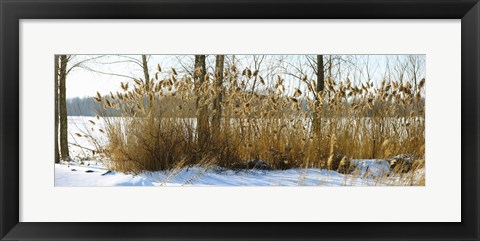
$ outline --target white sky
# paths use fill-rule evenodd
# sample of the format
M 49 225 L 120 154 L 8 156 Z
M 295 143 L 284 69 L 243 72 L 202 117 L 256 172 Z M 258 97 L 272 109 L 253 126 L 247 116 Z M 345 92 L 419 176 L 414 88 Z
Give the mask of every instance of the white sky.
M 131 78 L 98 73 L 91 70 L 107 73 L 113 73 L 143 79 L 143 71 L 140 66 L 130 60 L 135 59 L 141 62 L 141 55 L 118 56 L 114 55 L 105 55 L 82 64 L 83 68 L 73 68 L 67 78 L 67 98 L 94 96 L 98 90 L 102 95 L 120 90 L 120 82 L 132 82 Z M 343 55 L 333 57 L 340 57 L 347 61 L 341 61 L 340 68 L 334 66 L 333 74 L 336 81 L 344 81 L 347 77 L 354 83 L 362 83 L 367 81 L 369 77 L 374 84 L 378 83 L 384 79 L 398 80 L 400 66 L 404 64 L 407 68 L 403 81 L 412 80 L 408 63 L 409 55 Z M 296 75 L 305 74 L 311 79 L 315 79 L 314 73 L 307 60 L 306 55 L 266 55 L 260 67 L 260 74 L 268 83 L 273 81 L 278 73 L 283 77 L 287 86 L 302 87 L 297 79 L 284 73 L 288 72 Z M 151 55 L 148 59 L 150 78 L 154 77 L 158 64 L 162 65 L 162 71 L 164 75 L 171 73 L 171 67 L 175 68 L 180 75 L 186 74 L 185 69 L 193 69 L 193 55 Z M 254 55 L 235 55 L 235 62 L 240 72 L 246 67 L 254 70 Z M 425 77 L 425 55 L 411 55 L 419 62 L 418 80 Z M 90 55 L 75 55 L 69 64 L 69 67 L 78 62 L 96 56 Z M 213 74 L 215 56 L 210 54 L 207 58 L 207 70 Z M 232 55 L 226 55 L 226 63 L 227 67 L 232 61 Z M 324 55 L 324 63 L 328 61 L 329 55 Z M 256 55 L 255 58 L 259 59 L 261 55 Z M 389 72 L 390 76 L 385 74 Z

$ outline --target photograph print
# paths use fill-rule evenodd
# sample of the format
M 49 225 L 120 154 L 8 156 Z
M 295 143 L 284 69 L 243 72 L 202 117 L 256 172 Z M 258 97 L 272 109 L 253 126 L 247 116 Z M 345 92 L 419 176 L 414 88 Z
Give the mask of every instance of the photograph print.
M 318 186 L 425 186 L 425 135 L 426 55 L 274 55 L 270 54 L 230 55 L 209 54 L 201 55 L 159 55 L 149 54 L 127 55 L 94 55 L 73 54 L 54 56 L 55 102 L 55 161 L 55 187 L 166 186 Z

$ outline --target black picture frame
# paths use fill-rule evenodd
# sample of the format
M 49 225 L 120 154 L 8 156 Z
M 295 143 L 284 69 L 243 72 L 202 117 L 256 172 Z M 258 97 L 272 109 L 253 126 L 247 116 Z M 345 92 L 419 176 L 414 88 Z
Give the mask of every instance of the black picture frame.
M 116 1 L 104 0 L 0 0 L 1 29 L 0 64 L 1 79 L 0 84 L 0 172 L 1 177 L 0 236 L 3 240 L 36 240 L 479 240 L 479 173 L 478 139 L 479 112 L 480 6 L 477 0 L 301 0 L 139 0 L 120 0 Z M 461 19 L 461 103 L 461 150 L 462 166 L 461 171 L 462 193 L 461 208 L 462 222 L 458 223 L 92 223 L 31 223 L 19 222 L 19 35 L 19 19 L 156 19 L 160 18 L 182 19 L 334 19 Z

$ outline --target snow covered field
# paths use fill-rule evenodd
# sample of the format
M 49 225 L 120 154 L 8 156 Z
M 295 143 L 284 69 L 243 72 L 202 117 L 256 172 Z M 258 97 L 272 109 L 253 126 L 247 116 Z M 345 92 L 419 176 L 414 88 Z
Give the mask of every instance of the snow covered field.
M 388 171 L 388 162 L 380 160 L 357 160 L 358 167 L 358 171 L 348 175 L 344 175 L 334 171 L 323 170 L 311 168 L 307 169 L 272 170 L 227 170 L 219 168 L 211 168 L 207 169 L 200 167 L 192 167 L 169 171 L 146 172 L 136 175 L 113 172 L 106 169 L 100 164 L 88 161 L 81 165 L 75 163 L 55 165 L 55 186 L 59 187 L 64 186 L 75 186 L 79 187 L 92 186 L 375 186 L 408 185 L 419 178 L 419 175 L 406 174 L 403 176 L 385 176 Z
M 86 134 L 87 132 L 101 138 L 101 134 L 98 130 L 103 125 L 93 117 L 69 117 L 69 146 L 72 159 L 71 163 L 55 164 L 55 187 L 61 187 L 74 186 L 78 187 L 93 186 L 377 186 L 410 185 L 417 182 L 418 178 L 422 178 L 422 173 L 398 175 L 385 175 L 389 173 L 388 162 L 384 160 L 355 160 L 357 169 L 354 173 L 346 175 L 334 171 L 322 170 L 313 168 L 303 169 L 275 170 L 227 170 L 216 167 L 206 169 L 198 166 L 169 171 L 144 172 L 137 175 L 120 173 L 109 171 L 101 164 L 101 160 L 96 160 L 89 149 L 95 149 L 94 145 L 85 138 L 76 136 L 75 133 Z M 88 123 L 89 119 L 97 122 L 93 127 Z

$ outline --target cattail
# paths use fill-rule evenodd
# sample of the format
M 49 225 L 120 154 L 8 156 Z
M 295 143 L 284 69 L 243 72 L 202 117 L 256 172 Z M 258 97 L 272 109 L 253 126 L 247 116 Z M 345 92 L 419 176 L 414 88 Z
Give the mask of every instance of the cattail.
M 416 95 L 416 99 L 419 100 L 421 99 L 421 95 L 420 92 L 417 92 Z
M 135 87 L 134 90 L 135 93 L 139 95 L 141 95 L 140 89 Z
M 325 78 L 324 81 L 324 85 L 327 90 L 331 91 L 333 90 L 333 86 L 332 88 L 331 83 L 328 78 Z
M 253 76 L 256 77 L 258 75 L 259 71 L 258 69 L 253 72 Z
M 134 81 L 137 85 L 141 86 L 143 82 L 140 80 L 134 79 Z
M 407 89 L 410 89 L 412 87 L 410 82 L 407 82 L 405 85 L 406 90 Z
M 152 92 L 151 91 L 148 95 L 148 98 L 150 102 L 153 102 L 154 98 L 154 96 Z
M 307 75 L 302 75 L 301 78 L 302 81 L 307 81 L 307 77 L 308 79 Z
M 363 83 L 361 87 L 365 92 L 368 92 L 368 82 L 366 87 Z
M 172 73 L 173 75 L 177 75 L 177 72 L 176 71 L 172 66 L 171 70 L 172 68 Z
M 245 76 L 250 79 L 252 75 L 252 73 L 250 69 L 248 68 L 247 68 L 243 70 L 242 75 Z
M 90 120 L 89 121 L 90 123 L 94 125 L 96 124 L 94 121 Z
M 161 88 L 161 84 L 159 83 L 158 82 L 155 86 L 154 90 L 155 92 L 159 92 Z
M 385 92 L 388 92 L 390 89 L 391 88 L 391 84 L 387 84 L 385 87 Z
M 76 136 L 81 137 L 82 137 L 82 135 L 78 133 L 75 133 Z
M 425 78 L 422 78 L 422 79 L 419 84 L 418 87 L 418 89 L 420 89 L 424 87 L 425 83 Z
M 294 97 L 298 97 L 302 95 L 302 92 L 297 88 L 295 88 L 294 95 Z
M 394 88 L 394 89 L 398 89 L 398 85 L 399 86 L 397 82 L 395 81 L 393 81 L 392 84 Z
M 282 85 L 284 81 L 284 79 L 282 79 L 280 75 L 277 75 L 277 85 Z
M 125 83 L 121 82 L 121 88 L 125 91 L 129 90 L 128 89 L 128 83 L 124 84 Z
M 97 90 L 96 96 L 93 97 L 94 100 L 98 102 L 101 102 L 102 100 L 102 98 L 99 92 Z
M 160 72 L 162 71 L 160 64 L 157 64 L 157 71 Z

